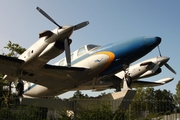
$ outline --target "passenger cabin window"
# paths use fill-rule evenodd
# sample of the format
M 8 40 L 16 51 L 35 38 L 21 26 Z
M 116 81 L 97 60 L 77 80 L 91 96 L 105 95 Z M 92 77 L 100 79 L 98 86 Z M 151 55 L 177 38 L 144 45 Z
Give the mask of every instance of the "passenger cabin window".
M 74 53 L 72 53 L 71 56 L 71 61 L 72 61 L 74 57 Z
M 85 47 L 83 47 L 79 49 L 77 53 L 78 56 L 80 56 L 86 53 L 86 51 Z
M 65 61 L 65 59 L 64 59 L 60 61 L 59 64 L 61 66 L 63 66 Z
M 95 45 L 89 44 L 91 45 L 87 45 L 87 50 L 89 51 L 97 47 L 101 47 L 97 45 Z

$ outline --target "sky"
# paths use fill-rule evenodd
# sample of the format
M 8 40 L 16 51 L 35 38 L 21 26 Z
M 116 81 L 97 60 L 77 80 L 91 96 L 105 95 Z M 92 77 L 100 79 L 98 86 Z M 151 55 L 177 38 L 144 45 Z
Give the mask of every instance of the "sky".
M 153 81 L 168 77 L 174 77 L 173 81 L 165 85 L 159 87 L 155 87 L 155 89 L 165 89 L 170 91 L 173 95 L 176 91 L 176 86 L 180 78 L 180 67 L 178 62 L 180 61 L 180 54 L 179 56 L 180 48 L 179 40 L 180 30 L 180 0 L 174 0 L 173 1 L 167 0 L 116 0 L 112 1 L 102 0 L 95 1 L 81 0 L 71 1 L 63 0 L 45 1 L 41 0 L 35 1 L 25 1 L 21 0 L 15 1 L 5 0 L 0 2 L 0 54 L 9 52 L 3 47 L 7 45 L 9 40 L 25 48 L 29 47 L 38 40 L 39 33 L 45 30 L 52 30 L 57 27 L 38 12 L 35 8 L 38 6 L 51 16 L 56 22 L 62 26 L 67 25 L 75 25 L 81 22 L 85 21 L 89 21 L 91 23 L 89 25 L 81 29 L 74 32 L 71 37 L 73 41 L 71 45 L 71 51 L 75 50 L 86 44 L 91 44 L 104 45 L 112 42 L 119 41 L 130 38 L 141 36 L 158 36 L 162 38 L 162 41 L 160 45 L 161 55 L 170 57 L 168 64 L 175 69 L 177 73 L 176 75 L 170 72 L 166 67 L 162 67 L 163 71 L 158 75 L 147 79 Z M 154 57 L 159 56 L 158 50 L 156 47 L 153 51 L 136 62 L 145 60 Z M 87 94 L 90 96 L 96 96 L 102 93 L 98 92 L 82 91 L 83 94 Z M 65 56 L 62 54 L 48 63 L 52 64 L 55 63 Z M 72 91 L 62 95 L 61 96 L 63 98 L 67 98 L 73 95 Z M 106 92 L 112 92 L 115 90 L 106 90 Z

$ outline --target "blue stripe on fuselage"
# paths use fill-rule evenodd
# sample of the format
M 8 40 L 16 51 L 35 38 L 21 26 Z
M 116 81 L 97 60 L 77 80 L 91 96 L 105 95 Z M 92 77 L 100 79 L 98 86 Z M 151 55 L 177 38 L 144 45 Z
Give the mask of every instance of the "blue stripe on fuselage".
M 28 91 L 36 86 L 36 84 L 32 84 L 34 85 L 30 86 L 25 90 L 24 89 L 24 93 Z

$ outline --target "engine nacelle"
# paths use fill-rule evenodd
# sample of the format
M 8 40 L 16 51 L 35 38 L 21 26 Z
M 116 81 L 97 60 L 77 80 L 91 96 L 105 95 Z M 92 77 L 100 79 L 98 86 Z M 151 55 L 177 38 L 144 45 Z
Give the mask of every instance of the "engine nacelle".
M 45 64 L 50 60 L 56 57 L 64 52 L 64 43 L 60 41 L 56 41 L 56 42 L 49 44 L 42 53 L 38 56 L 36 64 L 38 66 L 44 65 Z
M 159 68 L 155 71 L 153 70 L 149 70 L 140 76 L 139 78 L 145 78 L 153 76 L 158 74 L 162 72 L 162 70 L 163 69 Z
M 49 44 L 52 43 L 56 41 L 60 41 L 63 42 L 64 40 L 65 39 L 70 37 L 73 31 L 73 27 L 71 26 L 63 26 L 63 28 L 59 29 L 61 28 L 57 28 L 52 31 L 47 30 L 42 32 L 39 34 L 39 38 L 45 37 L 45 40 L 43 40 Z

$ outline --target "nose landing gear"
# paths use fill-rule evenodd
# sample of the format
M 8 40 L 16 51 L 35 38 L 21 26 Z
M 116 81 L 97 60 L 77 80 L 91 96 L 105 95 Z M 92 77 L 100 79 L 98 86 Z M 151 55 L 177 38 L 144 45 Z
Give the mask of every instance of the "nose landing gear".
M 123 79 L 123 89 L 127 90 L 131 90 L 132 88 L 131 89 L 132 79 L 126 72 Z

